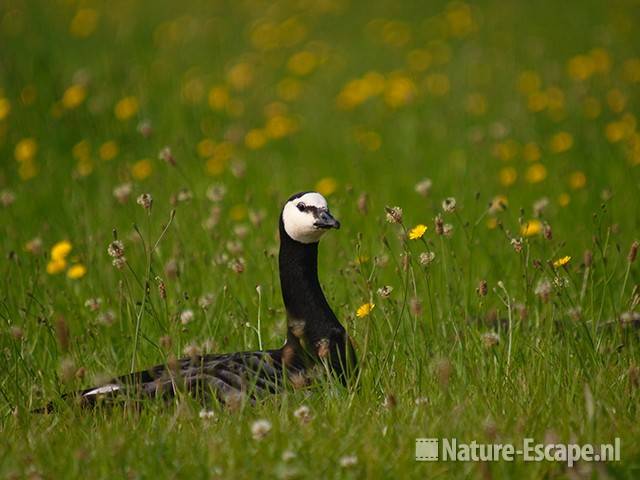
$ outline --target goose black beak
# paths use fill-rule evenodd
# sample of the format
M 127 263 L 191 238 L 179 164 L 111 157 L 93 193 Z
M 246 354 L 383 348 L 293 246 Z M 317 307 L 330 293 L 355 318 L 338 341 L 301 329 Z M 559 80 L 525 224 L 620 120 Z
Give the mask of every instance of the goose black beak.
M 340 222 L 333 217 L 328 211 L 324 210 L 318 213 L 318 215 L 314 224 L 315 227 L 321 229 L 329 229 L 333 228 L 338 229 L 340 228 Z

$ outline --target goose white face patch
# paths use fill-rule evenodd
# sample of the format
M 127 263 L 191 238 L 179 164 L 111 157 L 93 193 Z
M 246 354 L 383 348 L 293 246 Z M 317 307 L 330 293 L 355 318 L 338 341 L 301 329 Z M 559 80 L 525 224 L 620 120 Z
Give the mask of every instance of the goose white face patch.
M 322 212 L 328 212 L 328 205 L 326 199 L 320 194 L 315 192 L 311 192 L 303 195 L 288 202 L 284 207 L 282 215 L 283 222 L 286 233 L 295 241 L 306 244 L 318 242 L 321 237 L 325 232 L 327 228 L 321 228 L 317 226 L 318 214 Z

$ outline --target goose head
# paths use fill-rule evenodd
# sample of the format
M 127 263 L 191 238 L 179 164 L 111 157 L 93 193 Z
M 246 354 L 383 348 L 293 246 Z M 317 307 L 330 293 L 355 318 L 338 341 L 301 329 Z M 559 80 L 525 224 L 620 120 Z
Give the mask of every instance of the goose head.
M 317 243 L 326 231 L 333 228 L 340 229 L 340 223 L 330 213 L 326 199 L 320 194 L 316 192 L 303 192 L 291 196 L 283 207 L 281 218 L 284 229 L 287 235 L 294 241 L 305 244 Z

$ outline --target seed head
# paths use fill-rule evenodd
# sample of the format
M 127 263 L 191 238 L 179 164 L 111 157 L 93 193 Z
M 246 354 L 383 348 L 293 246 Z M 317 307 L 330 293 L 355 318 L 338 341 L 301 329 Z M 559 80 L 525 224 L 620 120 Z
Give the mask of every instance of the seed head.
M 188 324 L 192 321 L 194 317 L 194 312 L 190 309 L 189 309 L 182 311 L 180 314 L 180 320 L 183 325 L 187 325 Z
M 425 178 L 416 184 L 414 188 L 415 192 L 424 197 L 428 196 L 431 190 L 432 186 L 432 180 L 428 178 Z
M 477 288 L 476 289 L 477 294 L 481 297 L 485 297 L 487 295 L 488 291 L 488 285 L 486 280 L 481 280 Z
M 520 253 L 522 251 L 523 247 L 523 242 L 522 238 L 514 238 L 512 239 L 511 240 L 511 244 L 516 253 Z
M 310 410 L 308 406 L 304 405 L 301 406 L 295 410 L 293 414 L 295 418 L 299 420 L 301 424 L 306 424 L 310 422 L 312 418 Z
M 168 164 L 172 166 L 176 166 L 176 161 L 169 146 L 165 146 L 165 147 L 161 149 L 158 155 L 159 159 L 164 161 Z
M 113 190 L 113 195 L 119 203 L 123 204 L 128 202 L 130 198 L 132 191 L 132 184 L 127 182 L 116 186 Z
M 544 223 L 543 228 L 543 235 L 545 239 L 550 241 L 553 237 L 552 230 L 551 226 L 547 223 Z
M 137 199 L 137 204 L 141 205 L 144 209 L 149 210 L 151 209 L 153 201 L 151 194 L 147 193 L 142 193 Z
M 402 224 L 403 218 L 403 209 L 397 206 L 392 207 L 386 206 L 385 208 L 386 214 L 386 218 L 387 222 L 394 224 Z
M 431 251 L 425 251 L 420 254 L 419 259 L 419 263 L 423 266 L 427 266 L 433 262 L 435 258 L 435 253 Z
M 112 264 L 116 269 L 120 270 L 124 268 L 127 262 L 126 258 L 125 256 L 121 256 L 113 259 Z
M 207 190 L 206 193 L 207 198 L 212 202 L 217 203 L 222 201 L 225 196 L 227 191 L 225 185 L 221 183 L 211 185 Z
M 252 437 L 256 440 L 261 440 L 265 438 L 270 432 L 272 428 L 272 423 L 265 419 L 261 419 L 256 421 L 252 424 L 251 429 Z
M 12 191 L 8 190 L 3 190 L 0 194 L 0 204 L 4 207 L 6 208 L 12 205 L 15 201 L 15 195 Z
M 538 283 L 534 291 L 535 294 L 545 303 L 547 303 L 552 292 L 552 286 L 550 282 L 546 279 L 541 279 Z
M 498 334 L 494 332 L 488 332 L 483 334 L 482 333 L 481 339 L 484 346 L 484 347 L 488 349 L 498 345 L 500 341 L 500 338 Z
M 353 455 L 347 455 L 349 456 L 344 456 L 340 458 L 339 462 L 341 467 L 344 468 L 350 468 L 358 464 L 358 460 L 357 456 Z
M 378 295 L 383 298 L 389 298 L 393 290 L 393 286 L 385 285 L 377 290 Z
M 124 256 L 125 250 L 124 244 L 119 240 L 113 240 L 109 245 L 107 251 L 110 256 L 114 258 L 120 258 Z
M 362 192 L 359 196 L 357 200 L 357 208 L 360 213 L 364 215 L 368 214 L 368 195 L 366 192 Z
M 441 235 L 445 234 L 444 233 L 444 223 L 441 215 L 439 213 L 435 218 L 435 230 L 436 234 Z
M 451 213 L 455 212 L 457 203 L 455 198 L 453 197 L 448 197 L 443 200 L 442 204 L 442 208 L 445 213 Z

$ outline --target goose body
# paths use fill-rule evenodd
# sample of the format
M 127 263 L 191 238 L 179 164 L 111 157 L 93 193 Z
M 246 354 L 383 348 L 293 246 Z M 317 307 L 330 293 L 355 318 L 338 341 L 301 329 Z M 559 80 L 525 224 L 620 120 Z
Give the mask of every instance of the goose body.
M 161 364 L 139 372 L 115 378 L 104 384 L 87 389 L 76 394 L 84 405 L 92 405 L 101 399 L 131 398 L 136 399 L 154 397 L 170 398 L 183 391 L 203 401 L 215 399 L 223 403 L 235 402 L 245 398 L 252 400 L 281 391 L 287 385 L 298 388 L 308 385 L 314 376 L 330 370 L 344 382 L 355 369 L 355 354 L 346 332 L 329 305 L 319 283 L 317 271 L 318 242 L 325 231 L 341 226 L 330 213 L 324 196 L 314 192 L 305 192 L 291 196 L 285 204 L 279 219 L 280 246 L 279 255 L 279 275 L 288 324 L 286 343 L 281 349 L 206 355 L 184 358 L 168 364 Z

